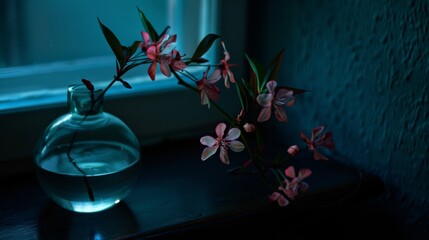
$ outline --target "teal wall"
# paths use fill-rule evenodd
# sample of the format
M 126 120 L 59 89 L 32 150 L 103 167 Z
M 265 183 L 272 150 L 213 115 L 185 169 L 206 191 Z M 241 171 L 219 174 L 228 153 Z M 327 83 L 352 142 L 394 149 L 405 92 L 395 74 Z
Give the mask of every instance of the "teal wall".
M 358 0 L 338 1 L 307 0 L 283 1 L 267 0 L 262 4 L 258 1 L 253 1 L 249 15 L 250 27 L 247 35 L 250 42 L 247 48 L 249 53 L 257 58 L 269 60 L 283 47 L 286 51 L 281 73 L 278 80 L 289 86 L 306 89 L 310 91 L 299 96 L 294 107 L 288 111 L 289 123 L 280 127 L 285 139 L 296 140 L 301 130 L 309 132 L 312 127 L 322 124 L 334 133 L 337 152 L 343 162 L 356 166 L 380 177 L 386 183 L 386 190 L 380 203 L 402 224 L 411 235 L 419 231 L 429 235 L 429 94 L 429 1 Z

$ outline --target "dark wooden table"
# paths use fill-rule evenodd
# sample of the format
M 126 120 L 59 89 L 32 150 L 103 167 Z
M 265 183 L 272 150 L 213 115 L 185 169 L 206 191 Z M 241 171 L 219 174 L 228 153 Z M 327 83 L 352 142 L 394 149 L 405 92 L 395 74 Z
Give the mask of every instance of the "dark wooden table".
M 249 175 L 231 175 L 227 170 L 233 166 L 239 154 L 231 153 L 231 166 L 222 165 L 216 156 L 203 162 L 199 159 L 203 147 L 196 141 L 184 142 L 168 142 L 159 146 L 143 148 L 141 176 L 133 192 L 122 202 L 107 211 L 90 214 L 73 213 L 59 207 L 49 200 L 40 187 L 32 171 L 26 173 L 0 178 L 0 239 L 180 239 L 207 239 L 233 237 L 249 237 L 263 235 L 265 239 L 278 239 L 308 236 L 315 234 L 319 236 L 336 232 L 332 227 L 346 227 L 341 225 L 345 220 L 340 218 L 351 213 L 347 211 L 363 201 L 376 197 L 382 190 L 382 185 L 378 179 L 361 171 L 341 165 L 333 161 L 313 161 L 310 156 L 295 160 L 298 165 L 310 167 L 314 172 L 307 180 L 310 186 L 309 190 L 289 206 L 282 208 L 268 202 L 267 195 L 271 192 L 257 176 Z

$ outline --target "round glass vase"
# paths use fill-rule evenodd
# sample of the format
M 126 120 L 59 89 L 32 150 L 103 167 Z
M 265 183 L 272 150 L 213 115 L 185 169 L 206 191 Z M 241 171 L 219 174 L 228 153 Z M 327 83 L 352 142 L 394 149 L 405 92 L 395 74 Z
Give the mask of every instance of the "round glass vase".
M 34 158 L 38 180 L 43 189 L 52 200 L 64 208 L 76 212 L 97 212 L 110 208 L 126 197 L 132 189 L 138 177 L 140 168 L 140 146 L 136 137 L 126 124 L 118 118 L 103 111 L 103 100 L 104 94 L 102 90 L 90 91 L 82 84 L 80 85 L 72 85 L 68 87 L 68 101 L 69 113 L 62 115 L 51 123 L 46 129 L 36 144 Z

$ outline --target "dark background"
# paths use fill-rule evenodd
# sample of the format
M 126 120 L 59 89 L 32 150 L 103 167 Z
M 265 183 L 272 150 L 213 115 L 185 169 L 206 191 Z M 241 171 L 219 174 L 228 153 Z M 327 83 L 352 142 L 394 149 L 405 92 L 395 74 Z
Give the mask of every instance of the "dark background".
M 277 130 L 290 144 L 299 141 L 299 135 L 302 130 L 308 135 L 313 127 L 323 125 L 335 135 L 336 153 L 344 163 L 358 167 L 381 178 L 386 186 L 383 195 L 371 204 L 373 211 L 361 220 L 383 216 L 379 226 L 401 231 L 407 239 L 423 239 L 429 237 L 429 162 L 429 97 L 427 93 L 429 89 L 429 27 L 428 22 L 429 2 L 422 0 L 408 1 L 374 0 L 345 0 L 341 1 L 305 0 L 283 1 L 267 0 L 247 2 L 246 52 L 252 57 L 265 60 L 265 67 L 281 49 L 285 49 L 284 61 L 277 80 L 284 85 L 309 90 L 303 95 L 298 96 L 294 107 L 286 109 L 290 122 L 286 125 L 277 125 Z

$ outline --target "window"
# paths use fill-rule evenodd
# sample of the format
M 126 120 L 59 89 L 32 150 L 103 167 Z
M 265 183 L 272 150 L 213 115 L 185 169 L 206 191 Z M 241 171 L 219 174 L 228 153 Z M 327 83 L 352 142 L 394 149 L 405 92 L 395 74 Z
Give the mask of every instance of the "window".
M 50 104 L 57 104 L 65 101 L 64 89 L 70 84 L 79 82 L 82 77 L 104 86 L 110 81 L 114 71 L 114 56 L 103 36 L 98 24 L 97 17 L 117 35 L 123 45 L 129 45 L 135 40 L 141 40 L 140 32 L 142 27 L 137 11 L 137 7 L 143 10 L 158 31 L 168 25 L 172 27 L 171 33 L 177 34 L 180 39 L 178 49 L 182 52 L 192 53 L 193 49 L 206 33 L 216 32 L 216 1 L 182 0 L 150 0 L 144 1 L 88 0 L 60 1 L 53 0 L 27 1 L 3 0 L 0 4 L 1 33 L 9 33 L 0 39 L 0 111 L 15 111 L 25 108 Z M 133 93 L 153 88 L 154 84 L 142 87 L 140 83 L 147 79 L 146 71 L 134 69 L 128 73 L 126 77 L 136 88 Z M 159 83 L 161 88 L 173 88 L 177 85 L 169 80 L 171 84 Z M 110 92 L 117 95 L 123 94 L 125 90 L 118 87 Z
M 171 26 L 171 32 L 178 35 L 178 50 L 191 54 L 199 41 L 208 33 L 217 31 L 217 18 L 218 1 L 210 0 L 147 0 L 143 1 L 85 0 L 63 1 L 49 0 L 29 1 L 1 0 L 0 5 L 0 29 L 4 34 L 0 39 L 0 124 L 2 131 L 0 161 L 17 159 L 30 156 L 37 139 L 52 120 L 66 112 L 66 87 L 72 83 L 79 83 L 81 78 L 89 79 L 102 87 L 107 85 L 102 82 L 110 81 L 114 71 L 114 56 L 103 36 L 97 21 L 97 17 L 114 32 L 124 45 L 141 39 L 140 32 L 142 28 L 137 9 L 142 9 L 158 31 L 167 25 Z M 154 142 L 158 140 L 195 132 L 198 127 L 210 125 L 222 116 L 205 108 L 196 108 L 199 104 L 198 95 L 188 97 L 175 80 L 163 80 L 160 74 L 154 82 L 150 81 L 144 69 L 134 69 L 124 78 L 132 84 L 133 89 L 129 90 L 119 86 L 111 89 L 107 95 L 106 110 L 123 119 L 143 142 Z M 188 112 L 184 109 L 170 106 L 172 102 L 186 105 L 191 103 L 192 112 Z M 207 54 L 215 54 L 220 51 L 212 51 Z M 200 113 L 193 110 L 199 109 Z

